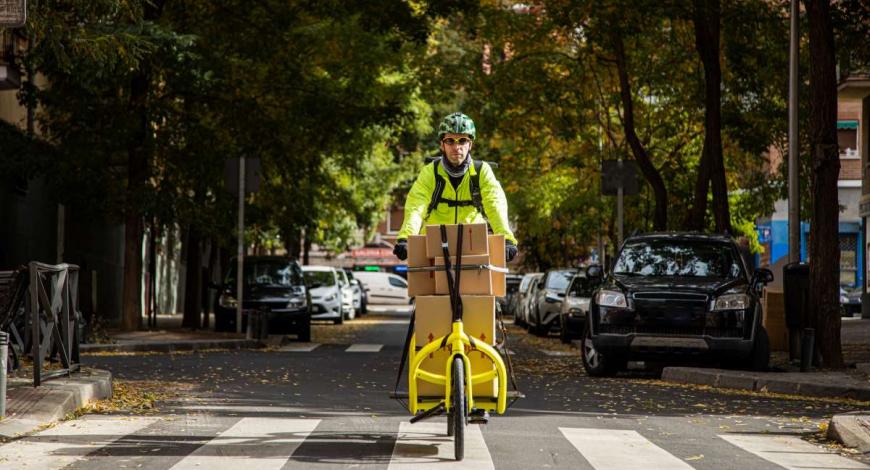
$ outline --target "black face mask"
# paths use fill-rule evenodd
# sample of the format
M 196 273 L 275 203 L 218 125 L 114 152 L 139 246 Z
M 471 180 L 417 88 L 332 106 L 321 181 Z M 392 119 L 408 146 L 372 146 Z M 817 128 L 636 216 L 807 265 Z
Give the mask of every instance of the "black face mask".
M 460 165 L 454 166 L 447 158 L 442 156 L 441 161 L 442 167 L 449 176 L 458 178 L 463 176 L 467 171 L 470 165 L 471 157 L 470 151 L 469 153 Z

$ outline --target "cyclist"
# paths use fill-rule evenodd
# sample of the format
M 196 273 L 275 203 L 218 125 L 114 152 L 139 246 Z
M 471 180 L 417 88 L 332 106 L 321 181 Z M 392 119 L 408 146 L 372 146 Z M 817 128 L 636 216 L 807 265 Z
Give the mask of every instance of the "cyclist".
M 404 219 L 393 253 L 401 260 L 407 259 L 407 238 L 411 235 L 425 233 L 425 224 L 467 224 L 489 222 L 494 234 L 504 234 L 506 243 L 505 248 L 506 261 L 511 261 L 517 254 L 517 241 L 508 224 L 507 202 L 502 188 L 489 165 L 485 162 L 472 160 L 471 152 L 476 136 L 475 125 L 471 118 L 457 111 L 447 116 L 441 121 L 438 132 L 441 156 L 430 164 L 424 165 L 406 198 Z

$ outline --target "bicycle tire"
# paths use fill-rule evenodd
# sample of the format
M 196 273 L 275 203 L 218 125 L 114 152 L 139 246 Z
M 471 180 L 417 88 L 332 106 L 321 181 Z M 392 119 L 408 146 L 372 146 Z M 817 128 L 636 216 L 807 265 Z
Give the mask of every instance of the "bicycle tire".
M 464 362 L 461 356 L 456 356 L 453 361 L 452 380 L 453 385 L 452 390 L 453 393 L 452 400 L 453 409 L 451 418 L 453 422 L 454 440 L 455 460 L 462 461 L 464 457 L 464 446 L 465 428 L 467 421 L 467 412 L 464 373 Z

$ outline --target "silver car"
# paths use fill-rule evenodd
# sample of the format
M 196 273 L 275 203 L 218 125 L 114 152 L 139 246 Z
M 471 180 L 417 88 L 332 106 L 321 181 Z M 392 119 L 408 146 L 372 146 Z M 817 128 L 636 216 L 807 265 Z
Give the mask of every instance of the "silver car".
M 586 277 L 585 273 L 578 273 L 571 281 L 562 305 L 560 315 L 560 340 L 564 343 L 569 343 L 573 339 L 581 339 L 589 308 L 592 292 L 594 286 L 592 282 Z
M 522 300 L 522 323 L 528 330 L 529 326 L 529 319 L 534 308 L 536 295 L 540 281 L 544 275 L 543 273 L 535 273 L 531 275 L 530 283 L 527 291 Z
M 546 335 L 552 330 L 559 328 L 561 305 L 570 282 L 577 271 L 573 269 L 555 269 L 547 272 L 545 276 L 537 283 L 537 290 L 532 300 L 533 304 L 528 317 L 529 331 L 539 335 Z

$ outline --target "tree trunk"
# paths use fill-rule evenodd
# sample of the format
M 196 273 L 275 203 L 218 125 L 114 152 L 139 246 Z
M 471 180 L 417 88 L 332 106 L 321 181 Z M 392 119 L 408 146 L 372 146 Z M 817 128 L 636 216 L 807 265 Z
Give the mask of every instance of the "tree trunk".
M 827 368 L 844 368 L 840 337 L 841 320 L 839 310 L 839 267 L 840 263 L 839 230 L 838 180 L 840 167 L 836 129 L 837 109 L 837 87 L 834 39 L 829 0 L 804 0 L 809 21 L 810 97 L 809 132 L 812 163 L 811 189 L 812 193 L 812 215 L 810 227 L 809 253 L 810 263 L 810 293 L 809 304 L 815 308 L 814 314 L 816 331 L 815 346 L 822 359 L 822 365 Z
M 303 245 L 303 260 L 302 265 L 309 265 L 309 254 L 311 247 L 312 243 L 309 236 L 310 230 L 306 229 L 304 234 Z
M 211 311 L 210 298 L 211 289 L 209 284 L 212 282 L 212 271 L 216 261 L 216 249 L 213 239 L 205 239 L 205 248 L 203 256 L 207 260 L 207 264 L 201 268 L 201 289 L 202 309 L 203 315 L 201 325 L 203 329 L 210 329 L 210 315 Z
M 148 268 L 149 278 L 149 290 L 146 303 L 150 320 L 149 327 L 156 327 L 157 304 L 156 295 L 157 275 L 156 260 L 157 252 L 156 247 L 159 234 L 158 224 L 156 218 L 152 218 L 149 237 L 148 255 L 149 264 Z
M 133 331 L 141 328 L 141 282 L 142 259 L 141 253 L 142 243 L 142 221 L 139 215 L 133 209 L 128 209 L 128 213 L 125 219 L 124 277 L 123 292 L 123 309 L 120 327 L 122 331 Z
M 626 139 L 639 166 L 644 177 L 653 189 L 655 200 L 655 209 L 653 223 L 655 231 L 663 231 L 667 229 L 667 211 L 668 207 L 667 190 L 660 174 L 651 161 L 635 130 L 631 89 L 627 71 L 627 64 L 622 37 L 619 32 L 614 32 L 612 38 L 613 45 L 615 50 L 617 67 L 620 85 L 620 91 L 623 108 L 623 125 Z
M 186 243 L 186 274 L 184 304 L 184 309 L 182 323 L 182 327 L 194 329 L 200 329 L 200 315 L 202 308 L 201 286 L 202 278 L 202 272 L 201 251 L 200 247 L 201 237 L 198 231 L 193 227 L 189 227 Z

